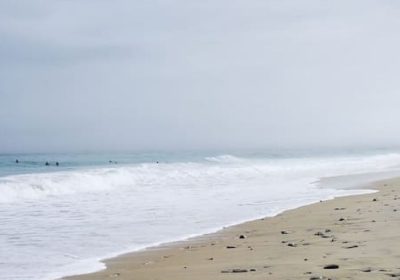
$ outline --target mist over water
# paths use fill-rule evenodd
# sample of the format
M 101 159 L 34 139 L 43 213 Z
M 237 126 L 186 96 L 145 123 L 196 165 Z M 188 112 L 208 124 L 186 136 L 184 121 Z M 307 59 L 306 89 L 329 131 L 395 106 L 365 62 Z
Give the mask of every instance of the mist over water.
M 100 259 L 124 252 L 136 250 L 152 245 L 214 231 L 228 225 L 255 218 L 274 215 L 284 210 L 336 196 L 360 193 L 365 191 L 331 187 L 325 189 L 314 183 L 321 177 L 370 172 L 397 171 L 400 165 L 400 152 L 343 153 L 334 155 L 309 153 L 284 153 L 272 155 L 256 153 L 238 156 L 229 154 L 196 153 L 168 155 L 162 153 L 127 155 L 108 154 L 74 155 L 19 155 L 22 163 L 27 161 L 38 162 L 51 157 L 64 159 L 65 166 L 59 168 L 39 166 L 33 173 L 21 174 L 14 162 L 9 161 L 16 155 L 3 156 L 1 162 L 2 166 L 8 166 L 8 175 L 0 176 L 0 259 L 7 260 L 0 267 L 0 279 L 9 280 L 23 279 L 30 280 L 53 279 L 63 275 L 87 272 L 103 268 Z M 109 158 L 120 160 L 118 164 L 109 164 Z M 347 184 L 343 181 L 340 187 Z
M 2 0 L 0 6 L 0 152 L 41 152 L 157 149 L 161 150 L 289 147 L 293 148 L 396 145 L 400 142 L 398 127 L 400 97 L 399 62 L 400 2 L 391 0 L 338 0 L 327 3 L 319 0 L 214 1 L 152 0 L 146 2 L 130 0 L 103 1 Z

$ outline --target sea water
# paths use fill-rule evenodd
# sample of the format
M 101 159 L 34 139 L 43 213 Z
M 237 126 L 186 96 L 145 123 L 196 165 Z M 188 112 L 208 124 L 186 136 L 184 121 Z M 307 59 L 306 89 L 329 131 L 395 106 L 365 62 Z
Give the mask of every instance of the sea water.
M 400 165 L 400 153 L 383 151 L 327 153 L 307 152 L 268 152 L 221 153 L 216 152 L 154 153 L 22 154 L 0 155 L 0 279 L 43 280 L 104 269 L 101 259 L 159 244 L 215 231 L 225 226 L 265 216 L 272 216 L 285 210 L 338 196 L 365 193 L 365 190 L 346 189 L 341 186 L 322 187 L 314 182 L 323 177 L 384 171 L 398 172 Z

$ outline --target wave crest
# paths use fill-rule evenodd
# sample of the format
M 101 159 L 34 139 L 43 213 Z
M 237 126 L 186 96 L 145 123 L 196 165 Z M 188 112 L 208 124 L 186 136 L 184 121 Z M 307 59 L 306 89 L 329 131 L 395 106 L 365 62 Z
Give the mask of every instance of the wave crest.
M 243 159 L 232 155 L 228 155 L 228 154 L 226 155 L 222 155 L 214 157 L 207 157 L 205 158 L 207 161 L 219 163 L 237 163 L 242 162 L 245 160 Z

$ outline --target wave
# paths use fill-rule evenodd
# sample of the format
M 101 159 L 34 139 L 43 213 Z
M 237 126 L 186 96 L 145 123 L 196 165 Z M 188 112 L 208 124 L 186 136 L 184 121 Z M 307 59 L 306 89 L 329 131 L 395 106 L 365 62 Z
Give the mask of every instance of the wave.
M 112 187 L 112 183 L 109 179 L 112 171 L 108 170 L 98 170 L 100 171 L 74 172 L 57 172 L 57 173 L 17 175 L 4 177 L 0 179 L 0 203 L 14 202 L 15 201 L 37 199 L 60 195 L 67 195 L 71 194 L 107 190 Z
M 270 159 L 256 160 L 236 157 L 231 155 L 224 155 L 206 158 L 206 162 L 189 162 L 158 164 L 141 164 L 133 166 L 122 166 L 110 168 L 104 168 L 48 173 L 41 173 L 9 176 L 0 178 L 0 203 L 6 203 L 47 198 L 51 197 L 84 193 L 109 192 L 128 190 L 133 191 L 140 191 L 146 189 L 150 189 L 154 191 L 186 186 L 192 188 L 204 189 L 230 185 L 235 188 L 245 187 L 252 184 L 259 185 L 298 179 L 310 176 L 316 178 L 357 173 L 372 172 L 399 168 L 400 154 L 387 154 L 385 155 L 341 157 L 310 158 Z
M 223 155 L 212 157 L 207 157 L 205 158 L 207 161 L 219 163 L 239 163 L 245 161 L 243 160 L 245 159 L 241 158 L 231 155 L 230 155 L 226 154 L 228 155 Z

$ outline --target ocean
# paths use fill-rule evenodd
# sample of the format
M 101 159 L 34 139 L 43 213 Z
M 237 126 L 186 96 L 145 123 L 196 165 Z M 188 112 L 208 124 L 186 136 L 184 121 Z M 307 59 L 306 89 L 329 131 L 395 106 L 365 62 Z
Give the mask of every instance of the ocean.
M 346 181 L 324 187 L 318 183 L 319 178 L 364 173 L 386 174 L 400 172 L 400 152 L 385 150 L 349 151 L 317 151 L 188 152 L 96 153 L 44 154 L 10 154 L 0 155 L 0 280 L 51 280 L 63 276 L 89 272 L 103 269 L 102 259 L 167 242 L 180 240 L 199 235 L 216 231 L 226 226 L 266 216 L 273 216 L 285 210 L 340 196 L 364 193 L 370 190 L 353 189 Z

